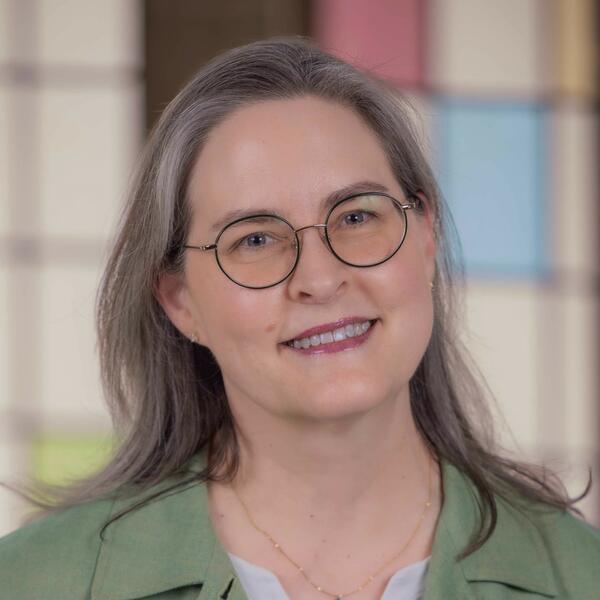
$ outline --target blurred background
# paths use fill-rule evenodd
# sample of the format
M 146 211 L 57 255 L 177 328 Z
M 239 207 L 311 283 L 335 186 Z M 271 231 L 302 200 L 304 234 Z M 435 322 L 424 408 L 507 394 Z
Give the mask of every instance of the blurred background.
M 64 482 L 97 468 L 110 455 L 110 424 L 100 390 L 93 316 L 95 292 L 134 161 L 148 131 L 174 94 L 206 61 L 223 50 L 261 38 L 289 34 L 309 35 L 333 53 L 394 82 L 416 107 L 415 120 L 462 238 L 467 271 L 465 340 L 495 396 L 503 444 L 520 458 L 542 461 L 559 471 L 573 496 L 583 491 L 589 466 L 597 483 L 579 506 L 590 522 L 600 527 L 600 453 L 598 285 L 599 173 L 599 3 L 591 0 L 223 0 L 219 2 L 187 0 L 0 0 L 0 481 L 10 482 L 28 474 L 50 482 Z M 0 536 L 17 527 L 28 508 L 18 498 L 0 487 Z

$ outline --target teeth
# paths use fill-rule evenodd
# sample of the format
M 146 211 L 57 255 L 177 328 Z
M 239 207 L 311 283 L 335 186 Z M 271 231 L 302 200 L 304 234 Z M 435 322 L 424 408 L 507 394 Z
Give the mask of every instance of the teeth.
M 320 340 L 321 344 L 330 343 L 334 341 L 333 333 L 330 331 L 320 334 Z
M 302 348 L 306 349 L 312 346 L 317 346 L 323 344 L 331 343 L 335 341 L 341 341 L 347 338 L 354 337 L 362 334 L 368 330 L 371 325 L 370 321 L 366 321 L 361 323 L 350 324 L 332 331 L 328 331 L 321 334 L 294 340 L 288 344 L 298 349 Z

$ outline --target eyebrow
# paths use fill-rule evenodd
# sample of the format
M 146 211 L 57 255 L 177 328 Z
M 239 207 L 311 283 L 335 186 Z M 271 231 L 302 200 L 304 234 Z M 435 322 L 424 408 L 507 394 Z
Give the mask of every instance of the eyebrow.
M 320 208 L 324 212 L 329 209 L 339 201 L 354 195 L 367 192 L 376 192 L 389 193 L 388 188 L 380 183 L 372 181 L 365 180 L 353 183 L 338 189 L 330 193 L 322 200 Z M 231 210 L 224 215 L 211 226 L 210 231 L 215 233 L 219 231 L 231 222 L 245 217 L 258 216 L 270 214 L 278 214 L 277 210 L 272 207 L 251 207 Z

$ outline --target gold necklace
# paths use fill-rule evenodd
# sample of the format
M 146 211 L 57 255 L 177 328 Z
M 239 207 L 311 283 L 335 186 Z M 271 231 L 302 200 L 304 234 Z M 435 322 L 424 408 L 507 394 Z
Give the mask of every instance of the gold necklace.
M 426 511 L 431 505 L 431 460 L 428 467 L 428 498 L 417 524 L 412 533 L 400 551 L 396 554 L 381 567 L 367 578 L 363 583 L 353 590 L 343 594 L 331 592 L 314 583 L 306 573 L 303 567 L 294 561 L 273 538 L 272 536 L 257 525 L 251 515 L 246 505 L 237 492 L 234 486 L 231 486 L 236 496 L 242 505 L 248 517 L 254 528 L 267 537 L 276 549 L 290 562 L 298 569 L 312 587 L 318 591 L 331 597 L 337 600 L 344 598 L 364 589 L 370 583 L 374 581 L 376 576 L 398 557 L 404 552 L 414 537 L 425 517 Z

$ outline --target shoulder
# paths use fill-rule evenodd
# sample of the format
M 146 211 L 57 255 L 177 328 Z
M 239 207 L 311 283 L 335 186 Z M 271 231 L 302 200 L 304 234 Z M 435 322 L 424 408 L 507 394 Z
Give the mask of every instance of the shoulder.
M 473 534 L 480 529 L 483 520 L 489 526 L 491 514 L 482 512 L 481 498 L 475 485 L 465 473 L 447 463 L 444 467 L 444 502 L 436 542 L 433 548 L 431 569 L 437 576 L 429 583 L 433 590 L 442 589 L 451 579 L 457 589 L 464 589 L 465 579 L 478 598 L 499 598 L 520 597 L 524 594 L 557 598 L 562 600 L 597 597 L 600 586 L 600 532 L 590 524 L 567 511 L 525 497 L 512 487 L 494 490 L 496 520 L 484 542 L 463 558 L 459 568 L 454 562 L 448 567 L 447 554 L 465 550 L 473 542 Z
M 86 600 L 91 597 L 112 600 L 117 596 L 124 598 L 139 598 L 187 584 L 196 584 L 200 574 L 197 559 L 190 560 L 190 556 L 211 559 L 215 544 L 208 527 L 204 501 L 207 492 L 194 472 L 194 480 L 188 479 L 190 472 L 183 471 L 148 486 L 123 484 L 106 497 L 56 511 L 23 526 L 0 540 L 0 597 L 3 590 L 11 590 L 11 597 L 25 600 L 41 598 L 68 600 Z M 168 568 L 155 568 L 167 564 Z
M 514 517 L 516 522 L 520 523 L 520 534 L 515 536 L 511 547 L 516 556 L 522 556 L 521 545 L 535 555 L 535 560 L 544 562 L 548 578 L 553 580 L 554 588 L 559 598 L 593 598 L 600 588 L 600 530 L 578 516 L 568 511 L 546 506 L 531 505 L 527 508 L 512 509 L 521 514 Z
M 14 598 L 46 598 L 81 599 L 89 597 L 89 589 L 101 543 L 100 532 L 111 511 L 113 500 L 97 500 L 50 514 L 26 525 L 0 539 L 0 590 L 10 590 Z
M 565 511 L 554 510 L 543 513 L 531 512 L 532 518 L 545 543 L 557 575 L 562 579 L 564 583 L 575 580 L 584 581 L 594 577 L 595 589 L 600 589 L 600 530 L 572 513 Z

